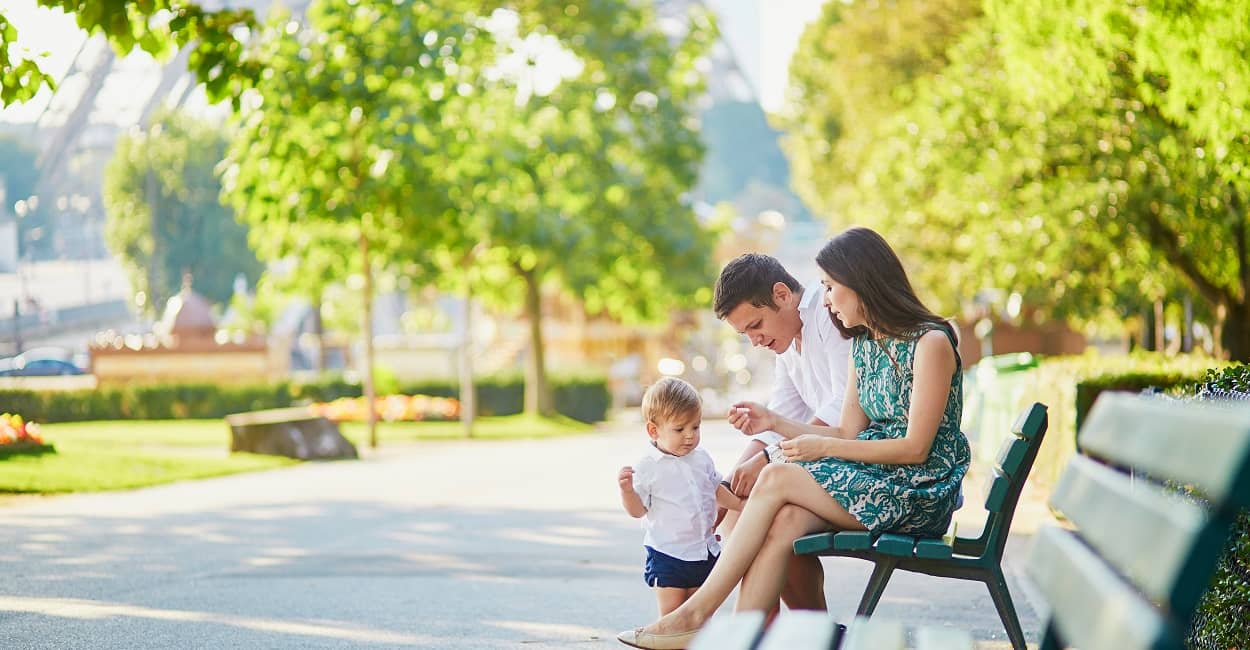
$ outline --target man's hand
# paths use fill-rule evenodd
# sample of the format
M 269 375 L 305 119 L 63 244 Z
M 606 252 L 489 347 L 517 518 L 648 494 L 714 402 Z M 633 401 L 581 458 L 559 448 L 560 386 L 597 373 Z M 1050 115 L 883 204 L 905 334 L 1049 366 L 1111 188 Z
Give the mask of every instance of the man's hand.
M 731 491 L 739 498 L 746 499 L 749 495 L 767 461 L 767 456 L 761 451 L 741 463 L 735 468 L 731 477 Z
M 829 456 L 829 444 L 832 438 L 813 434 L 805 434 L 791 439 L 783 440 L 779 443 L 783 454 L 788 462 L 818 460 Z
M 774 430 L 776 417 L 767 407 L 755 402 L 738 402 L 733 405 L 728 412 L 727 419 L 729 423 L 745 435 L 754 435 L 762 432 Z
M 621 468 L 620 472 L 618 474 L 618 484 L 622 493 L 634 493 L 633 478 L 634 470 L 629 465 Z

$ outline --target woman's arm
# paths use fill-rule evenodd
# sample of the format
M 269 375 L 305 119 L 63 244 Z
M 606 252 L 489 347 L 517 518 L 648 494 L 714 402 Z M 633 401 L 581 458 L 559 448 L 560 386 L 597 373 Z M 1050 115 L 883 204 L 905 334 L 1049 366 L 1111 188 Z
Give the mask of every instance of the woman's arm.
M 908 408 L 908 428 L 904 438 L 883 440 L 862 440 L 840 437 L 835 438 L 800 435 L 780 443 L 787 460 L 814 460 L 825 457 L 835 457 L 868 463 L 885 464 L 923 464 L 927 460 L 951 390 L 951 379 L 956 369 L 955 353 L 945 333 L 935 330 L 923 335 L 917 344 L 911 402 Z M 867 421 L 856 401 L 855 407 L 867 427 Z M 848 417 L 844 409 L 844 423 Z

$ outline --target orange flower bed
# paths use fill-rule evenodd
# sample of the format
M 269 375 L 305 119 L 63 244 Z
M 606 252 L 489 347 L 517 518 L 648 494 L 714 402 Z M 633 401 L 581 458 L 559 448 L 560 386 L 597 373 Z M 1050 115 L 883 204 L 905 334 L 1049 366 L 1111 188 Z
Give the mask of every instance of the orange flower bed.
M 458 420 L 460 413 L 460 402 L 453 398 L 434 397 L 423 395 L 390 395 L 374 399 L 374 410 L 378 418 L 386 421 Z M 310 407 L 314 413 L 336 422 L 349 421 L 361 422 L 367 420 L 367 407 L 365 399 L 361 398 L 341 398 L 328 403 L 314 403 Z
M 5 413 L 0 415 L 0 457 L 16 453 L 41 453 L 53 450 L 52 446 L 45 444 L 41 434 L 40 424 L 25 421 L 20 415 Z

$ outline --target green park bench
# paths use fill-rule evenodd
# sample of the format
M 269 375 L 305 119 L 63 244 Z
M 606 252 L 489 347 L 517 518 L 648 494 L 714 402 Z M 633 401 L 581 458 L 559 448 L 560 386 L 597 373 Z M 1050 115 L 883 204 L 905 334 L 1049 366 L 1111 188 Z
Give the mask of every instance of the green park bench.
M 1026 570 L 1051 609 L 1041 645 L 1042 650 L 1064 647 L 1169 650 L 1180 650 L 1240 510 L 1250 506 L 1250 405 L 1228 403 L 1186 402 L 1120 393 L 1101 395 L 1080 430 L 1081 453 L 1071 459 L 1051 497 L 1051 504 L 1072 524 L 1071 528 L 1045 527 L 1038 533 Z M 1201 499 L 1181 493 L 1183 489 L 1201 495 Z
M 794 541 L 795 554 L 860 558 L 873 562 L 875 566 L 857 609 L 857 616 L 868 617 L 872 615 L 895 569 L 941 577 L 980 581 L 987 586 L 1013 647 L 1018 650 L 1025 648 L 1025 641 L 1001 566 L 1001 561 L 1016 506 L 1047 429 L 1046 406 L 1035 403 L 1019 416 L 1012 429 L 1013 436 L 1005 440 L 989 475 L 993 477 L 986 485 L 984 504 L 987 514 L 980 534 L 975 539 L 956 536 L 954 525 L 943 538 L 924 538 L 888 533 L 875 536 L 865 531 L 832 532 L 809 535 Z
M 858 618 L 848 631 L 823 613 L 789 612 L 769 628 L 767 637 L 761 637 L 763 619 L 744 615 L 729 617 L 735 628 L 714 619 L 707 634 L 716 634 L 715 644 L 706 648 L 720 647 L 763 648 L 830 648 L 855 649 L 903 647 L 904 627 L 896 622 L 870 619 L 894 570 L 898 569 L 943 577 L 980 581 L 986 584 L 1014 647 L 1024 649 L 1026 644 L 1000 564 L 1014 511 L 1045 434 L 1048 425 L 1046 406 L 1036 403 L 1023 412 L 1012 428 L 1013 435 L 1003 442 L 985 491 L 986 521 L 979 536 L 972 538 L 957 537 L 953 526 L 943 538 L 921 538 L 889 533 L 875 536 L 865 531 L 828 532 L 805 536 L 794 542 L 795 554 L 862 558 L 876 565 L 857 609 Z M 972 648 L 972 638 L 961 630 L 916 629 L 916 648 Z M 734 645 L 729 639 L 745 639 L 755 633 L 747 645 Z M 774 636 L 785 636 L 785 641 L 770 641 Z
M 1111 392 L 1100 397 L 1081 430 L 1082 451 L 1069 462 L 1050 500 L 1068 520 L 1068 526 L 1042 528 L 1025 567 L 1050 609 L 1040 650 L 1056 650 L 1070 645 L 1088 650 L 1184 650 L 1184 639 L 1240 510 L 1250 506 L 1250 406 L 1179 402 Z M 820 612 L 785 612 L 765 631 L 760 611 L 712 619 L 691 650 L 747 650 L 783 648 L 794 650 L 892 650 L 907 647 L 904 627 L 896 622 L 857 617 L 848 630 Z M 920 629 L 913 636 L 916 650 L 972 649 L 972 639 L 961 631 L 946 629 Z M 1181 488 L 1197 491 L 1203 500 L 1181 494 Z

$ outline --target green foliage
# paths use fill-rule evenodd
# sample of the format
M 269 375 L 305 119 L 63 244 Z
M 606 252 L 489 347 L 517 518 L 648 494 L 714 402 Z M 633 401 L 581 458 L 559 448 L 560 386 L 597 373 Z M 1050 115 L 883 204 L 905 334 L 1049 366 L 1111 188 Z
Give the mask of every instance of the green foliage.
M 1204 595 L 1186 641 L 1187 647 L 1197 650 L 1215 650 L 1250 647 L 1250 628 L 1245 625 L 1250 615 L 1250 508 L 1239 515 L 1233 527 L 1230 539 L 1218 564 L 1209 589 Z M 1224 391 L 1250 393 L 1250 365 L 1239 364 L 1208 370 L 1200 380 L 1184 388 L 1183 394 L 1197 395 L 1201 400 L 1212 391 Z
M 252 9 L 224 9 L 206 12 L 196 3 L 179 0 L 37 0 L 39 6 L 63 11 L 75 17 L 78 26 L 90 34 L 103 34 L 119 54 L 124 55 L 138 47 L 158 58 L 167 57 L 180 48 L 191 46 L 188 67 L 205 86 L 210 98 L 215 101 L 228 98 L 237 106 L 241 93 L 259 76 L 260 66 L 243 56 L 243 36 L 255 24 Z M 55 80 L 41 70 L 35 60 L 22 55 L 14 61 L 9 52 L 9 46 L 17 41 L 17 29 L 0 12 L 0 106 L 28 100 L 43 87 L 55 88 Z
M 224 154 L 225 142 L 219 127 L 176 114 L 168 114 L 158 118 L 147 132 L 123 137 L 106 170 L 103 191 L 107 215 L 106 238 L 111 249 L 127 266 L 133 287 L 147 296 L 147 304 L 153 312 L 163 308 L 166 300 L 180 290 L 184 270 L 192 273 L 195 289 L 211 301 L 221 303 L 231 299 L 234 277 L 241 273 L 253 281 L 260 275 L 261 266 L 247 245 L 247 229 L 236 222 L 231 211 L 219 203 L 220 185 L 214 170 Z
M 252 228 L 252 239 L 263 259 L 298 258 L 294 279 L 313 297 L 362 267 L 358 242 L 365 240 L 378 267 L 420 286 L 434 281 L 451 290 L 472 286 L 480 299 L 510 309 L 522 309 L 537 324 L 541 292 L 554 286 L 579 299 L 588 311 L 632 321 L 661 319 L 671 308 L 710 300 L 712 234 L 702 229 L 682 197 L 692 188 L 703 152 L 693 115 L 704 83 L 697 67 L 716 32 L 704 12 L 693 15 L 684 38 L 669 39 L 646 4 L 620 0 L 573 5 L 518 0 L 485 17 L 470 0 L 431 2 L 366 0 L 357 3 L 313 2 L 301 23 L 279 15 L 269 22 L 250 54 L 268 70 L 242 108 L 224 174 L 226 196 Z M 539 366 L 530 376 L 542 382 L 541 348 L 529 357 Z
M 859 223 L 879 229 L 909 261 L 917 282 L 944 311 L 955 312 L 978 290 L 991 287 L 1021 294 L 1033 319 L 1065 319 L 1094 328 L 1110 328 L 1157 300 L 1195 294 L 1198 317 L 1223 325 L 1224 345 L 1233 358 L 1250 358 L 1250 322 L 1240 268 L 1246 267 L 1247 144 L 1250 138 L 1241 119 L 1213 128 L 1214 114 L 1229 116 L 1250 110 L 1243 89 L 1210 98 L 1211 90 L 1244 77 L 1247 26 L 1227 19 L 1246 15 L 1250 3 L 1180 5 L 1168 2 L 1098 0 L 1076 4 L 994 0 L 981 15 L 980 2 L 829 4 L 825 16 L 806 32 L 793 68 L 796 90 L 789 142 L 799 189 L 808 200 L 842 224 Z M 898 27 L 928 21 L 924 38 Z M 1236 57 L 1227 70 L 1208 65 Z
M 1005 422 L 1010 423 L 1018 413 L 1034 402 L 1040 402 L 1048 406 L 1049 427 L 1046 444 L 1042 446 L 1030 476 L 1033 481 L 1043 486 L 1052 486 L 1075 450 L 1078 384 L 1106 375 L 1116 376 L 1133 375 L 1200 377 L 1207 368 L 1224 365 L 1219 361 L 1195 355 L 1171 357 L 1156 353 L 1141 352 L 1128 355 L 1103 355 L 1092 351 L 1084 355 L 1047 357 L 1042 359 L 1036 368 L 1010 373 L 1010 390 L 1001 382 L 988 390 L 998 391 L 984 395 L 985 385 L 977 385 L 976 399 L 984 399 L 987 411 L 1006 413 Z M 991 450 L 997 447 L 997 441 L 991 441 Z M 973 394 L 966 397 L 972 405 Z
M 0 135 L 0 180 L 2 180 L 3 202 L 0 213 L 10 214 L 14 212 L 14 203 L 28 199 L 35 193 L 38 179 L 37 150 L 24 139 L 15 135 Z M 33 209 L 27 208 L 27 214 L 18 216 L 18 235 L 19 255 L 24 257 L 32 254 L 35 248 L 44 248 L 51 241 L 50 214 L 45 202 L 44 207 Z
M 1139 393 L 1148 389 L 1155 389 L 1166 392 L 1193 385 L 1203 374 L 1191 371 L 1185 372 L 1148 370 L 1098 375 L 1078 382 L 1076 386 L 1075 403 L 1075 430 L 1079 432 L 1081 426 L 1090 409 L 1101 393 L 1111 391 Z
M 37 151 L 24 140 L 14 135 L 0 135 L 0 176 L 3 180 L 4 200 L 4 212 L 11 212 L 14 202 L 25 199 L 33 194 L 38 178 Z
M 22 414 L 26 419 L 43 423 L 123 419 L 219 418 L 231 413 L 284 407 L 315 402 L 329 402 L 342 397 L 361 397 L 362 385 L 333 377 L 319 381 L 303 383 L 280 382 L 262 385 L 174 384 L 121 386 L 72 391 L 0 390 L 0 404 L 8 411 Z M 601 377 L 570 377 L 553 379 L 556 412 L 583 422 L 596 422 L 604 419 L 610 403 L 606 380 Z M 524 384 L 521 378 L 514 376 L 480 378 L 477 382 L 478 415 L 488 416 L 522 413 Z M 397 390 L 400 394 L 459 397 L 459 386 L 455 379 L 397 383 Z

